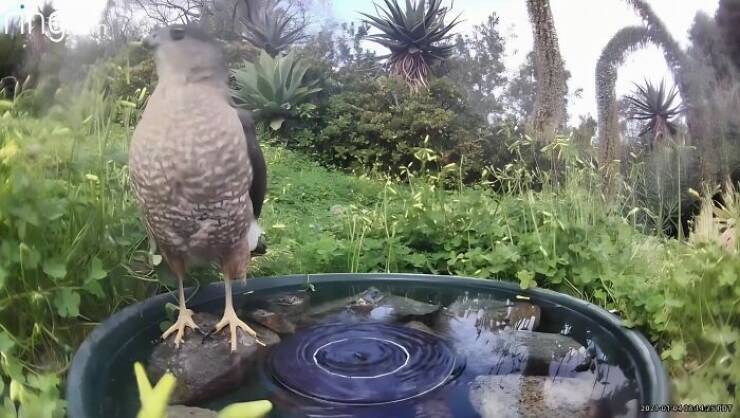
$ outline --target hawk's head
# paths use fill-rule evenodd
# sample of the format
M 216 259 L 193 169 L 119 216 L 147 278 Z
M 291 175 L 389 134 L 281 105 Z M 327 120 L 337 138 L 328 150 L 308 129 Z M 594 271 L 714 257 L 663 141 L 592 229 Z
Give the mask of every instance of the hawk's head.
M 188 25 L 178 25 L 169 26 L 156 30 L 144 40 L 144 45 L 155 51 L 158 74 L 160 79 L 178 78 L 188 81 L 198 81 L 207 79 L 226 80 L 228 76 L 221 47 L 200 27 L 192 24 Z

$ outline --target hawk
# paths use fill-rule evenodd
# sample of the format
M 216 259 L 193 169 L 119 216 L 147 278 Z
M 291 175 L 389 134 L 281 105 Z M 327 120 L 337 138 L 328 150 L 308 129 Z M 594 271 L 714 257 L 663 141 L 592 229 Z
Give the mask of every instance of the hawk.
M 231 103 L 228 84 L 228 73 L 221 49 L 201 28 L 191 25 L 174 25 L 155 31 L 143 43 L 154 50 L 159 81 L 149 100 L 132 138 L 129 161 L 131 184 L 140 207 L 148 233 L 157 244 L 166 262 L 177 277 L 179 292 L 179 313 L 176 323 L 164 332 L 163 339 L 175 333 L 174 343 L 178 346 L 183 340 L 187 328 L 197 329 L 190 310 L 186 308 L 183 283 L 188 266 L 196 262 L 218 262 L 224 277 L 225 305 L 223 317 L 216 326 L 216 332 L 228 327 L 231 335 L 231 351 L 237 350 L 237 328 L 256 337 L 256 333 L 235 314 L 230 281 L 245 277 L 250 256 L 257 246 L 261 231 L 257 221 L 261 211 L 266 189 L 266 165 L 256 137 L 254 125 L 248 112 L 236 110 Z

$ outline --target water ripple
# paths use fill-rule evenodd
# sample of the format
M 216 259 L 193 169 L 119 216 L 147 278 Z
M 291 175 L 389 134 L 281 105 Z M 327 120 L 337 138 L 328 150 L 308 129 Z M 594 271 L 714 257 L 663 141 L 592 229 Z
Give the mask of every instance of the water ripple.
M 384 323 L 341 324 L 337 323 L 306 328 L 281 343 L 273 350 L 269 365 L 273 378 L 281 385 L 291 391 L 308 398 L 335 403 L 361 405 L 379 404 L 403 401 L 428 393 L 448 382 L 462 369 L 462 363 L 447 342 L 433 335 L 406 327 Z

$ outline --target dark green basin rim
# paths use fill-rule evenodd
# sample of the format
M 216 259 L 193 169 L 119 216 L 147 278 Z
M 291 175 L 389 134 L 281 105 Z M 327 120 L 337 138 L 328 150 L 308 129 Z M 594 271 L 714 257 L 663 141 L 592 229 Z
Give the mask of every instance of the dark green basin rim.
M 541 301 L 555 303 L 585 315 L 605 328 L 619 340 L 624 342 L 623 347 L 636 364 L 638 376 L 645 404 L 660 405 L 670 403 L 670 384 L 660 358 L 653 347 L 645 337 L 637 331 L 624 327 L 618 317 L 593 304 L 568 295 L 544 289 L 523 290 L 515 283 L 492 280 L 450 276 L 407 274 L 355 274 L 332 274 L 301 275 L 260 278 L 251 278 L 244 282 L 234 282 L 234 294 L 275 288 L 301 286 L 309 281 L 313 284 L 338 282 L 343 283 L 354 281 L 374 281 L 379 283 L 440 284 L 452 286 L 462 289 L 496 289 L 529 297 L 535 302 Z M 93 353 L 99 345 L 113 334 L 126 332 L 125 324 L 139 321 L 143 318 L 164 317 L 163 305 L 172 301 L 172 294 L 161 294 L 138 303 L 131 305 L 116 313 L 95 328 L 79 348 L 73 359 L 67 381 L 67 391 L 68 413 L 71 418 L 96 418 L 85 413 L 85 404 L 97 401 L 84 398 L 85 379 L 97 374 Z M 189 305 L 197 306 L 223 296 L 223 283 L 213 283 L 200 289 L 189 301 Z M 667 413 L 654 413 L 652 417 L 668 417 Z M 192 288 L 186 292 L 192 294 Z

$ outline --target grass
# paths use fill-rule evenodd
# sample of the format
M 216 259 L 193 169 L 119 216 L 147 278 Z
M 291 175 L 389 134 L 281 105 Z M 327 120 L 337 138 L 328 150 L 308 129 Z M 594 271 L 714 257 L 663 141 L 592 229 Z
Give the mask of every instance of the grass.
M 469 188 L 457 182 L 461 167 L 449 166 L 442 172 L 408 177 L 403 181 L 376 175 L 360 177 L 329 170 L 300 155 L 273 145 L 265 148 L 270 170 L 270 188 L 262 220 L 268 236 L 269 254 L 254 261 L 251 275 L 337 272 L 408 272 L 453 274 L 519 282 L 522 287 L 545 287 L 572 294 L 617 312 L 625 322 L 646 334 L 661 354 L 674 384 L 676 401 L 697 403 L 734 402 L 737 396 L 740 367 L 736 351 L 740 341 L 740 255 L 722 249 L 710 239 L 700 242 L 670 240 L 641 233 L 629 195 L 606 199 L 599 193 L 599 172 L 568 154 L 568 141 L 559 141 L 550 151 L 564 154 L 565 167 L 555 179 L 516 164 L 496 172 L 494 193 L 490 177 Z M 121 307 L 167 289 L 156 273 L 161 258 L 149 248 L 127 182 L 127 147 L 133 118 L 131 100 L 112 101 L 101 96 L 99 87 L 91 83 L 62 108 L 52 109 L 48 118 L 36 119 L 11 108 L 4 113 L 0 127 L 0 380 L 0 416 L 53 417 L 65 415 L 60 390 L 69 361 L 77 345 L 96 324 Z M 427 162 L 435 159 L 434 149 L 417 153 Z M 536 192 L 531 185 L 536 182 L 545 186 Z M 215 275 L 205 274 L 203 281 L 218 279 Z

